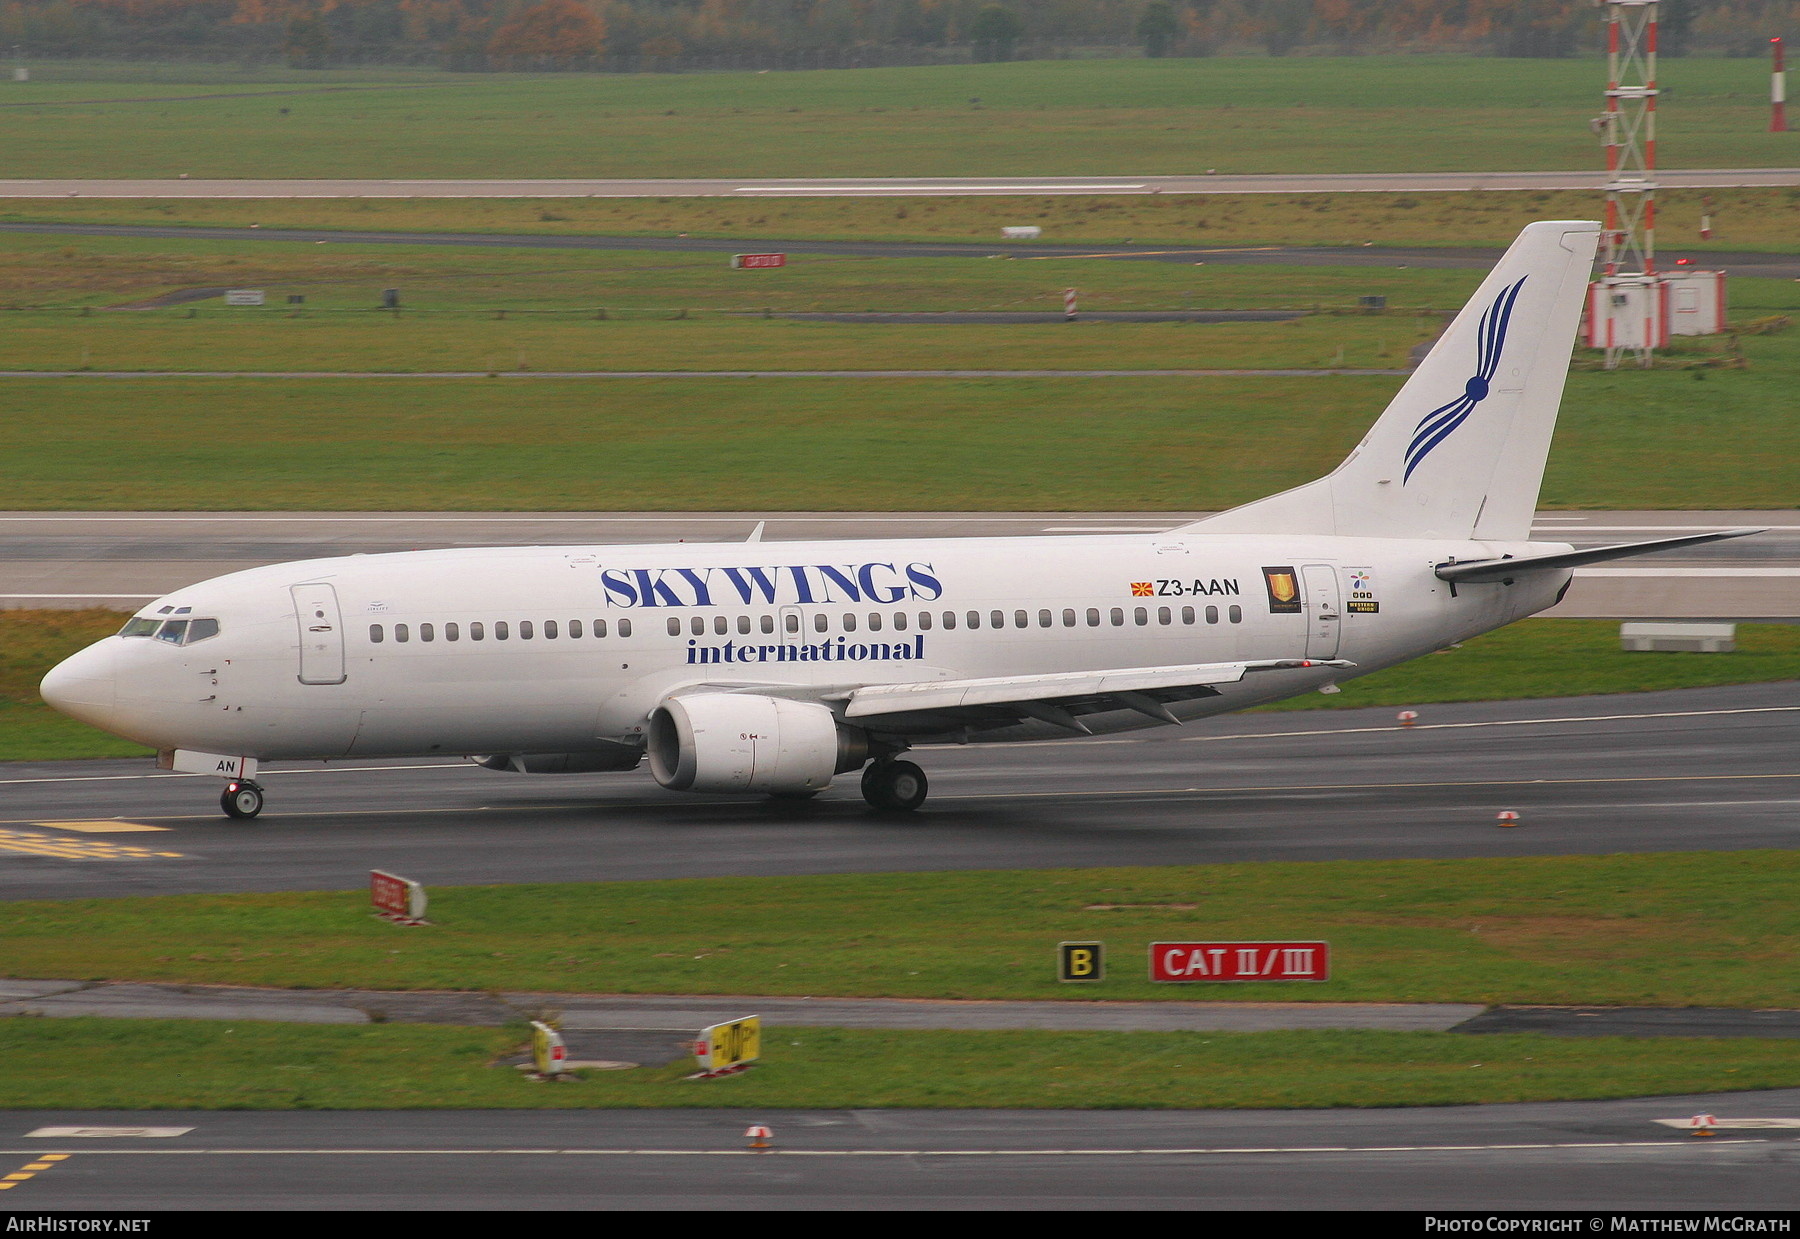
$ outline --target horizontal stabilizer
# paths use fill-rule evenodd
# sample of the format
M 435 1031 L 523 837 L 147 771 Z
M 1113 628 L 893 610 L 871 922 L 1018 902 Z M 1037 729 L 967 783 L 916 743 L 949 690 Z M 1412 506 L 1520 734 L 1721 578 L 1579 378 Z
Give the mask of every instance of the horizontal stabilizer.
M 1568 568 L 1760 533 L 1763 528 L 1741 528 L 1737 529 L 1543 555 L 1441 564 L 1435 570 L 1440 579 L 1454 583 L 1469 583 L 1502 580 L 1527 571 Z

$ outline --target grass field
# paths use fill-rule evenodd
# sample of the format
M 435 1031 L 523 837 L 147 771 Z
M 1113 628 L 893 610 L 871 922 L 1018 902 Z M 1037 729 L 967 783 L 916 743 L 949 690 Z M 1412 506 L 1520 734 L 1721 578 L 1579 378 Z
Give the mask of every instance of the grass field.
M 1455 649 L 1345 683 L 1338 695 L 1309 694 L 1259 710 L 1314 710 L 1663 690 L 1740 683 L 1800 680 L 1800 626 L 1740 624 L 1737 651 L 1727 656 L 1621 652 L 1615 625 L 1609 621 L 1535 619 L 1470 640 Z M 126 617 L 116 612 L 0 610 L 0 725 L 7 742 L 0 760 L 40 760 L 144 755 L 149 751 L 52 712 L 37 697 L 37 684 L 49 667 L 82 647 L 118 630 Z
M 381 290 L 395 286 L 406 313 L 591 312 L 595 309 L 757 311 L 1062 310 L 1061 292 L 1079 284 L 1091 309 L 1356 308 L 1359 296 L 1378 293 L 1395 307 L 1454 310 L 1475 288 L 1483 272 L 1396 265 L 1363 268 L 1000 256 L 865 258 L 851 255 L 791 254 L 788 265 L 776 270 L 732 271 L 727 253 L 295 243 L 209 237 L 203 229 L 187 239 L 0 233 L 0 305 L 10 312 L 141 306 L 145 301 L 181 289 L 263 288 L 272 305 L 228 308 L 217 299 L 172 307 L 183 318 L 192 309 L 212 324 L 276 318 L 310 322 L 309 315 L 367 311 L 382 305 Z M 101 321 L 157 319 L 169 312 L 153 309 L 95 315 Z M 306 297 L 300 320 L 289 319 L 288 294 Z M 1785 281 L 1769 296 L 1794 298 Z
M 35 104 L 8 110 L 8 175 L 19 177 L 420 177 L 1097 175 L 1202 172 L 1591 168 L 1600 156 L 1586 121 L 1600 106 L 1597 61 L 1400 57 L 1075 61 L 757 74 L 391 76 L 391 88 L 358 75 L 269 73 L 261 96 L 242 77 L 227 82 L 203 71 L 175 81 L 169 69 L 147 66 L 137 76 L 37 65 L 33 83 L 7 83 L 1 102 Z M 1794 162 L 1795 135 L 1766 133 L 1766 68 L 1758 60 L 1682 60 L 1664 61 L 1658 154 L 1668 167 L 1782 166 Z
M 11 902 L 0 906 L 6 974 L 14 977 L 407 990 L 799 995 L 990 999 L 1442 1002 L 1599 1005 L 1791 1007 L 1800 977 L 1800 911 L 1791 898 L 1800 852 L 1772 850 L 1495 859 L 1292 862 L 1138 868 L 883 874 L 433 888 L 430 927 L 402 932 L 368 914 L 366 891 L 195 895 Z M 1144 950 L 1153 941 L 1321 939 L 1333 945 L 1329 982 L 1156 985 L 1144 976 Z M 1055 982 L 1056 942 L 1103 939 L 1112 959 L 1105 981 L 1075 988 Z
M 495 1060 L 520 1047 L 519 1031 L 429 1026 L 304 1027 L 248 1021 L 0 1020 L 0 1049 L 11 1069 L 0 1077 L 0 1108 L 85 1109 L 780 1108 L 1295 1108 L 1469 1104 L 1780 1088 L 1800 1083 L 1800 1042 L 1750 1039 L 1623 1039 L 1379 1032 L 1222 1034 L 972 1032 L 910 1032 L 766 1027 L 763 1061 L 748 1074 L 712 1081 L 686 1082 L 691 1060 L 661 1068 L 587 1072 L 578 1083 L 538 1084 Z
M 1322 377 L 898 379 L 860 382 L 811 378 L 706 379 L 193 379 L 21 378 L 7 381 L 9 398 L 32 413 L 0 427 L 0 466 L 12 479 L 7 504 L 22 509 L 523 510 L 1175 510 L 1238 504 L 1325 473 L 1352 447 L 1401 381 L 1390 377 Z M 1572 375 L 1541 501 L 1546 507 L 1621 508 L 1781 507 L 1793 503 L 1800 460 L 1800 417 L 1791 401 L 1800 336 L 1765 336 L 1746 341 L 1753 361 L 1747 370 Z
M 997 243 L 1006 224 L 1035 224 L 1044 229 L 1043 244 L 1160 244 L 1202 247 L 1261 245 L 1505 246 L 1526 223 L 1541 219 L 1596 218 L 1603 206 L 1596 192 L 1463 191 L 1459 192 L 870 198 L 451 199 L 161 200 L 156 199 L 0 199 L 0 223 L 53 223 L 207 227 L 322 228 L 349 231 L 419 231 L 556 235 L 690 236 L 765 240 L 790 238 Z M 1661 191 L 1657 203 L 1660 245 L 1687 254 L 1737 250 L 1794 251 L 1800 244 L 1800 187 Z M 1697 236 L 1702 208 L 1710 201 L 1715 234 L 1708 242 Z

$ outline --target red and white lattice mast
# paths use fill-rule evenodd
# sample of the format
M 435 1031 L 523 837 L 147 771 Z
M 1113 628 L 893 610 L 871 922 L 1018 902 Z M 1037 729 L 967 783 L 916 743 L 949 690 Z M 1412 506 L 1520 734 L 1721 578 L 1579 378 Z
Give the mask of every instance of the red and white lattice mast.
M 1595 290 L 1606 294 L 1605 314 L 1594 314 L 1596 328 L 1605 327 L 1592 342 L 1606 351 L 1606 366 L 1613 369 L 1628 352 L 1643 366 L 1650 366 L 1656 345 L 1667 341 L 1666 290 L 1662 288 L 1655 265 L 1655 190 L 1658 0 L 1601 0 L 1607 19 L 1608 80 L 1604 114 L 1595 122 L 1605 144 L 1607 174 L 1605 224 L 1602 236 L 1602 278 Z

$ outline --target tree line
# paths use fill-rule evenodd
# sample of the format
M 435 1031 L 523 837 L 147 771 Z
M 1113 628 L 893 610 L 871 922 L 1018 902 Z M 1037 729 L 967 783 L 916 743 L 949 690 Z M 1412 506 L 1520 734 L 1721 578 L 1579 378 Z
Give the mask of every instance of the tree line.
M 672 71 L 714 68 L 814 68 L 1092 55 L 1345 54 L 1427 50 L 1538 58 L 1591 53 L 1599 47 L 1600 25 L 1592 0 L 5 0 L 0 5 L 0 49 L 25 57 L 231 60 L 319 68 L 342 65 L 415 64 L 462 70 Z M 1770 35 L 1800 33 L 1800 0 L 1667 0 L 1662 5 L 1662 53 L 1762 54 Z

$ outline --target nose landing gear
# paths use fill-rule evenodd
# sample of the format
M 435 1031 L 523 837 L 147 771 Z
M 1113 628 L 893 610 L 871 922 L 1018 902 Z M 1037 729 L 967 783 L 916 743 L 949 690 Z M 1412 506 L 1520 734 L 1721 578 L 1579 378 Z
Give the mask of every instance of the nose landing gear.
M 927 798 L 929 783 L 924 771 L 913 762 L 879 758 L 865 769 L 861 782 L 861 791 L 866 801 L 875 808 L 886 811 L 909 812 L 918 809 Z
M 256 817 L 264 808 L 264 793 L 260 786 L 253 781 L 235 780 L 228 783 L 221 797 L 221 807 L 228 816 L 235 819 L 248 819 Z

